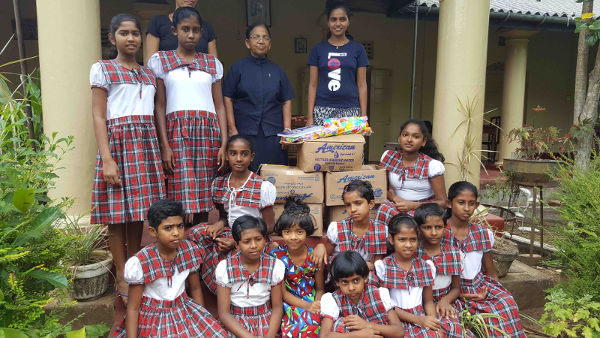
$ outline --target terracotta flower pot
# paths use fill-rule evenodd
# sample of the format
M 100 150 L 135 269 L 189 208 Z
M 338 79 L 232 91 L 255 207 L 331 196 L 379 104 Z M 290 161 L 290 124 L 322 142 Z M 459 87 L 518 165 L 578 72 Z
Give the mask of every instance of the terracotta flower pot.
M 494 247 L 492 247 L 493 258 L 493 262 L 497 273 L 499 278 L 506 276 L 509 270 L 512 263 L 518 256 L 519 252 L 517 244 L 505 238 L 496 237 Z
M 72 266 L 69 268 L 73 281 L 73 298 L 82 301 L 91 300 L 101 296 L 108 290 L 109 275 L 112 264 L 112 256 L 110 252 L 105 250 L 97 250 L 94 254 L 94 256 L 101 260 L 91 264 L 78 266 Z

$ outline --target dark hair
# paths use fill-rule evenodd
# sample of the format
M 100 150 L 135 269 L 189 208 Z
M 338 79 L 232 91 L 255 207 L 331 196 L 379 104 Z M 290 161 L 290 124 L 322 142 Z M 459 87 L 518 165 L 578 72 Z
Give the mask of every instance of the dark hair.
M 415 210 L 414 217 L 415 222 L 420 226 L 426 223 L 428 217 L 439 217 L 444 218 L 445 214 L 445 210 L 439 204 L 435 203 L 426 203 L 421 205 Z
M 388 224 L 388 234 L 392 237 L 401 232 L 402 228 L 409 229 L 414 229 L 418 234 L 418 228 L 417 224 L 413 218 L 406 214 L 397 214 L 391 218 Z
M 327 19 L 329 20 L 330 17 L 332 12 L 337 9 L 342 9 L 345 11 L 348 18 L 351 16 L 350 8 L 343 2 L 341 1 L 327 1 L 326 5 L 326 9 Z M 352 35 L 350 34 L 348 30 L 346 30 L 345 35 L 349 40 L 353 40 L 354 39 Z M 327 38 L 330 38 L 332 34 L 330 30 L 327 34 Z
M 330 266 L 330 273 L 333 280 L 337 282 L 342 278 L 346 278 L 352 276 L 356 274 L 364 278 L 368 278 L 369 272 L 369 268 L 366 262 L 363 258 L 358 252 L 354 251 L 344 251 L 337 254 Z
M 252 31 L 255 28 L 260 26 L 264 26 L 270 37 L 271 33 L 270 28 L 266 24 L 262 22 L 257 22 L 259 23 L 254 23 L 248 26 L 247 25 L 246 31 L 246 35 L 245 33 L 246 39 L 250 39 L 250 35 Z
M 252 141 L 247 137 L 243 135 L 237 134 L 229 138 L 226 146 L 226 150 L 229 150 L 232 145 L 237 141 L 240 140 L 246 143 L 250 149 L 253 154 L 254 152 L 254 145 Z
M 164 219 L 174 216 L 179 216 L 183 218 L 185 215 L 181 202 L 175 200 L 169 199 L 162 199 L 153 203 L 150 207 L 147 212 L 147 216 L 149 224 L 153 228 L 157 229 Z
M 439 161 L 444 162 L 445 160 L 444 156 L 438 151 L 437 144 L 433 139 L 431 135 L 430 130 L 427 126 L 423 121 L 414 119 L 410 119 L 401 125 L 400 132 L 401 134 L 408 124 L 414 124 L 418 126 L 426 141 L 427 141 L 425 145 L 418 151 L 433 158 Z
M 315 231 L 313 219 L 308 205 L 298 198 L 287 197 L 284 209 L 281 215 L 278 219 L 275 225 L 275 233 L 281 236 L 283 231 L 290 228 L 296 224 L 305 231 L 307 236 L 312 235 Z
M 361 180 L 353 180 L 344 187 L 342 195 L 343 200 L 345 193 L 350 192 L 357 191 L 360 196 L 364 198 L 369 202 L 374 201 L 374 193 L 372 185 L 369 181 Z
M 248 215 L 244 215 L 237 218 L 234 222 L 231 229 L 233 237 L 236 243 L 239 243 L 242 234 L 245 230 L 254 229 L 258 229 L 261 234 L 266 238 L 267 234 L 267 228 L 265 223 L 262 219 L 252 216 Z
M 172 20 L 172 24 L 174 28 L 177 28 L 177 26 L 182 20 L 193 17 L 196 18 L 199 24 L 202 25 L 202 19 L 199 13 L 195 8 L 191 7 L 179 7 L 174 11 Z
M 448 199 L 450 202 L 465 190 L 471 191 L 474 195 L 477 200 L 478 196 L 478 191 L 475 185 L 467 181 L 457 181 L 450 186 L 448 193 Z M 449 219 L 452 215 L 451 202 L 446 211 L 445 220 Z
M 125 13 L 121 13 L 112 17 L 109 27 L 110 34 L 114 36 L 116 32 L 121 25 L 125 21 L 130 21 L 134 22 L 136 26 L 140 31 L 140 34 L 142 30 L 141 25 L 138 19 L 133 15 Z M 109 54 L 109 59 L 113 59 L 117 57 L 118 53 L 116 46 L 112 45 Z

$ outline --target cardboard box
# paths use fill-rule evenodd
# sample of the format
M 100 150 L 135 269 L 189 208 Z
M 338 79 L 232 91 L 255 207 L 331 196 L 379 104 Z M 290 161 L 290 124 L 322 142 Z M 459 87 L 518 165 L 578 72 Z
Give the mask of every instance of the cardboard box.
M 295 167 L 284 166 L 280 165 L 262 165 L 260 171 L 260 176 L 264 179 L 275 185 L 277 191 L 277 195 L 275 203 L 285 203 L 285 199 L 290 196 L 294 196 L 300 199 L 306 203 L 322 203 L 324 198 L 324 192 L 323 173 L 319 172 L 307 173 Z
M 359 170 L 362 165 L 365 139 L 361 134 L 353 134 L 351 135 L 343 135 L 308 141 L 304 141 L 301 145 L 298 152 L 298 167 L 306 172 L 325 171 L 346 171 Z
M 349 217 L 347 212 L 345 206 L 332 206 L 327 208 L 326 226 L 330 226 L 328 225 L 332 222 L 340 221 Z M 370 211 L 369 215 L 372 220 L 376 217 L 378 205 L 377 205 Z
M 313 204 L 308 204 L 310 211 L 314 218 L 315 224 L 316 231 L 310 236 L 315 237 L 322 237 L 323 233 L 323 225 L 324 217 L 323 212 L 324 208 L 322 203 L 317 203 Z M 275 221 L 279 218 L 282 213 L 284 209 L 284 204 L 274 204 L 273 208 L 275 216 Z
M 385 201 L 387 193 L 387 187 L 386 170 L 380 166 L 374 165 L 363 165 L 361 170 L 341 172 L 329 172 L 325 174 L 325 202 L 326 206 L 335 206 L 344 204 L 342 198 L 343 188 L 349 183 L 354 180 L 365 180 L 370 182 L 373 187 L 375 199 L 375 203 L 379 204 Z

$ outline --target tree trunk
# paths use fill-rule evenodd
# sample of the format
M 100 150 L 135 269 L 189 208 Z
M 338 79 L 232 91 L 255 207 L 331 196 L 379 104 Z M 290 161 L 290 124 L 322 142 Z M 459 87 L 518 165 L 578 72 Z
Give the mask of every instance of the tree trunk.
M 574 102 L 574 107 L 573 124 L 578 125 L 580 121 L 579 119 L 585 102 L 588 70 L 589 54 L 589 47 L 586 41 L 587 30 L 582 30 L 579 35 L 577 54 L 576 75 L 575 79 Z M 582 14 L 593 12 L 593 1 L 584 2 L 582 6 Z
M 586 169 L 589 164 L 592 147 L 593 147 L 595 138 L 594 125 L 598 117 L 598 110 L 600 95 L 600 48 L 598 48 L 595 59 L 594 68 L 590 73 L 586 99 L 583 109 L 579 118 L 579 125 L 582 125 L 581 134 L 578 140 L 578 148 L 575 155 L 575 165 L 582 168 Z M 583 126 L 587 124 L 591 126 Z

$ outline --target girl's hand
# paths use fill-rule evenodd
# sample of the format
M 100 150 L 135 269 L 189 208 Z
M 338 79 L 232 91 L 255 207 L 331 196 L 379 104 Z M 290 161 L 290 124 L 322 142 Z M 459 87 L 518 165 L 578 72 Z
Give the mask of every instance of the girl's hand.
M 222 171 L 226 166 L 226 155 L 225 157 L 226 151 L 226 145 L 224 145 L 219 149 L 217 159 L 218 157 L 218 161 L 217 163 L 218 167 L 218 171 Z
M 353 331 L 357 331 L 371 328 L 371 325 L 365 320 L 359 316 L 357 315 L 352 315 L 345 317 L 343 321 L 345 327 L 350 330 Z
M 464 297 L 468 299 L 476 301 L 483 300 L 487 297 L 488 289 L 487 287 L 483 287 L 481 290 L 481 292 L 474 294 L 465 294 Z
M 313 263 L 320 269 L 327 263 L 327 254 L 325 245 L 322 243 L 318 243 L 313 250 L 313 251 L 310 258 Z
M 320 314 L 321 307 L 320 305 L 320 301 L 318 300 L 316 300 L 308 304 L 308 306 L 304 309 L 307 311 L 313 314 L 321 315 Z
M 236 127 L 231 128 L 231 126 L 228 130 L 228 135 L 229 137 L 239 134 L 239 133 Z
M 161 151 L 161 155 L 163 167 L 163 169 L 166 175 L 171 175 L 173 174 L 173 170 L 175 166 L 175 162 L 174 155 L 170 146 L 166 145 Z
M 398 211 L 402 213 L 405 213 L 409 211 L 413 210 L 411 201 L 408 201 L 397 196 L 394 199 L 394 203 Z
M 310 126 L 314 125 L 314 120 L 312 116 L 308 117 L 306 119 L 306 126 Z
M 422 327 L 436 331 L 440 330 L 441 326 L 439 321 L 436 317 L 432 316 L 422 316 L 419 325 Z
M 446 301 L 442 300 L 440 300 L 436 306 L 436 310 L 437 314 L 445 318 L 456 318 L 456 312 L 454 308 Z
M 224 221 L 220 220 L 212 224 L 210 224 L 206 225 L 206 232 L 212 239 L 216 239 L 223 231 L 225 226 Z
M 215 241 L 217 245 L 217 249 L 219 252 L 226 253 L 234 249 L 236 245 L 235 241 L 231 238 L 216 238 Z
M 118 167 L 114 159 L 110 158 L 102 161 L 103 163 L 102 171 L 104 180 L 110 185 L 114 185 L 119 186 L 121 185 L 120 172 Z

